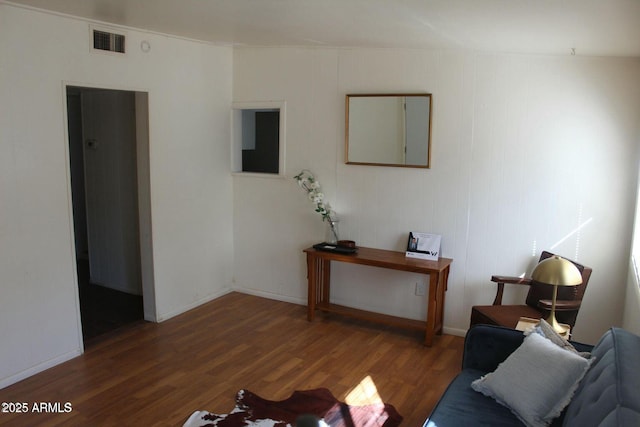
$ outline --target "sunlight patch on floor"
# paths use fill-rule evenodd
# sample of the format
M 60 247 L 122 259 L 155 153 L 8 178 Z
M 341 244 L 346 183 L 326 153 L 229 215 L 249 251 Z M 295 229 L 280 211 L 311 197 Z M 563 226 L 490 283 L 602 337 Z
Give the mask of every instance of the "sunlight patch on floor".
M 357 385 L 350 391 L 347 394 L 345 398 L 345 403 L 352 406 L 360 406 L 383 403 L 373 380 L 370 376 L 367 376 Z

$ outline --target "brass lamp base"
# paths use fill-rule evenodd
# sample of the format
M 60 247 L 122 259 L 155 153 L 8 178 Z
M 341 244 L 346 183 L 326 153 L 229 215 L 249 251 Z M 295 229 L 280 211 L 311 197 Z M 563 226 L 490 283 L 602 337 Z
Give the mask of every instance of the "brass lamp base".
M 561 324 L 556 320 L 554 312 L 552 312 L 550 316 L 546 319 L 547 323 L 559 334 L 563 336 L 568 335 L 568 334 L 570 330 L 570 326 L 565 324 Z

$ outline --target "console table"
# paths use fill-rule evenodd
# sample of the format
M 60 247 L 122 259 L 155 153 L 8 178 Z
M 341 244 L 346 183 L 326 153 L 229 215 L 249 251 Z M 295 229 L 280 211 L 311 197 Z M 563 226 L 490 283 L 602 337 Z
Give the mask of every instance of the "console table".
M 431 347 L 435 334 L 442 334 L 445 295 L 450 267 L 453 259 L 445 258 L 440 258 L 436 261 L 431 261 L 406 257 L 404 252 L 359 247 L 357 253 L 351 254 L 343 254 L 317 250 L 311 247 L 304 250 L 307 258 L 308 297 L 307 316 L 309 321 L 313 321 L 316 310 L 354 317 L 369 321 L 425 331 L 425 345 Z M 330 303 L 330 273 L 331 261 L 350 263 L 425 274 L 429 275 L 429 289 L 426 302 L 427 306 L 427 317 L 426 322 L 381 314 Z

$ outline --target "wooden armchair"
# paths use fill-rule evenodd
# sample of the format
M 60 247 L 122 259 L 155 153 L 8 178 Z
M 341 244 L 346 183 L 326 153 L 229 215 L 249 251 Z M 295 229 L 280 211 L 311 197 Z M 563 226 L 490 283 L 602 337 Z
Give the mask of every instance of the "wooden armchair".
M 497 283 L 497 292 L 492 306 L 472 306 L 470 326 L 477 324 L 490 324 L 514 328 L 521 317 L 538 318 L 547 318 L 551 310 L 553 286 L 536 282 L 529 278 L 505 276 L 492 276 L 491 281 Z M 575 286 L 568 286 L 558 287 L 555 314 L 558 322 L 568 324 L 573 329 L 591 273 L 592 269 L 572 261 L 575 264 L 582 276 L 582 284 Z M 529 286 L 529 291 L 524 305 L 502 305 L 502 299 L 505 283 L 517 285 L 524 285 Z M 540 257 L 540 261 L 555 255 L 544 250 Z

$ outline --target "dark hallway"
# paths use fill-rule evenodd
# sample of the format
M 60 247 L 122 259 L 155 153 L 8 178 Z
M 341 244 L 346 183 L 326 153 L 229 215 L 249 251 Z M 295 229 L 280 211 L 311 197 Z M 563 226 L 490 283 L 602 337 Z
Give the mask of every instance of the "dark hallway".
M 136 120 L 136 92 L 68 86 L 67 91 L 67 112 L 69 136 L 69 152 L 77 271 L 83 339 L 86 347 L 91 345 L 90 341 L 133 322 L 144 320 L 143 295 L 141 279 L 139 229 L 137 154 L 138 148 L 137 125 L 145 120 Z
M 134 323 L 142 322 L 144 317 L 143 310 L 143 296 L 134 295 L 89 283 L 89 262 L 85 260 L 77 260 L 82 328 L 85 348 L 91 345 L 92 340 L 115 330 Z

